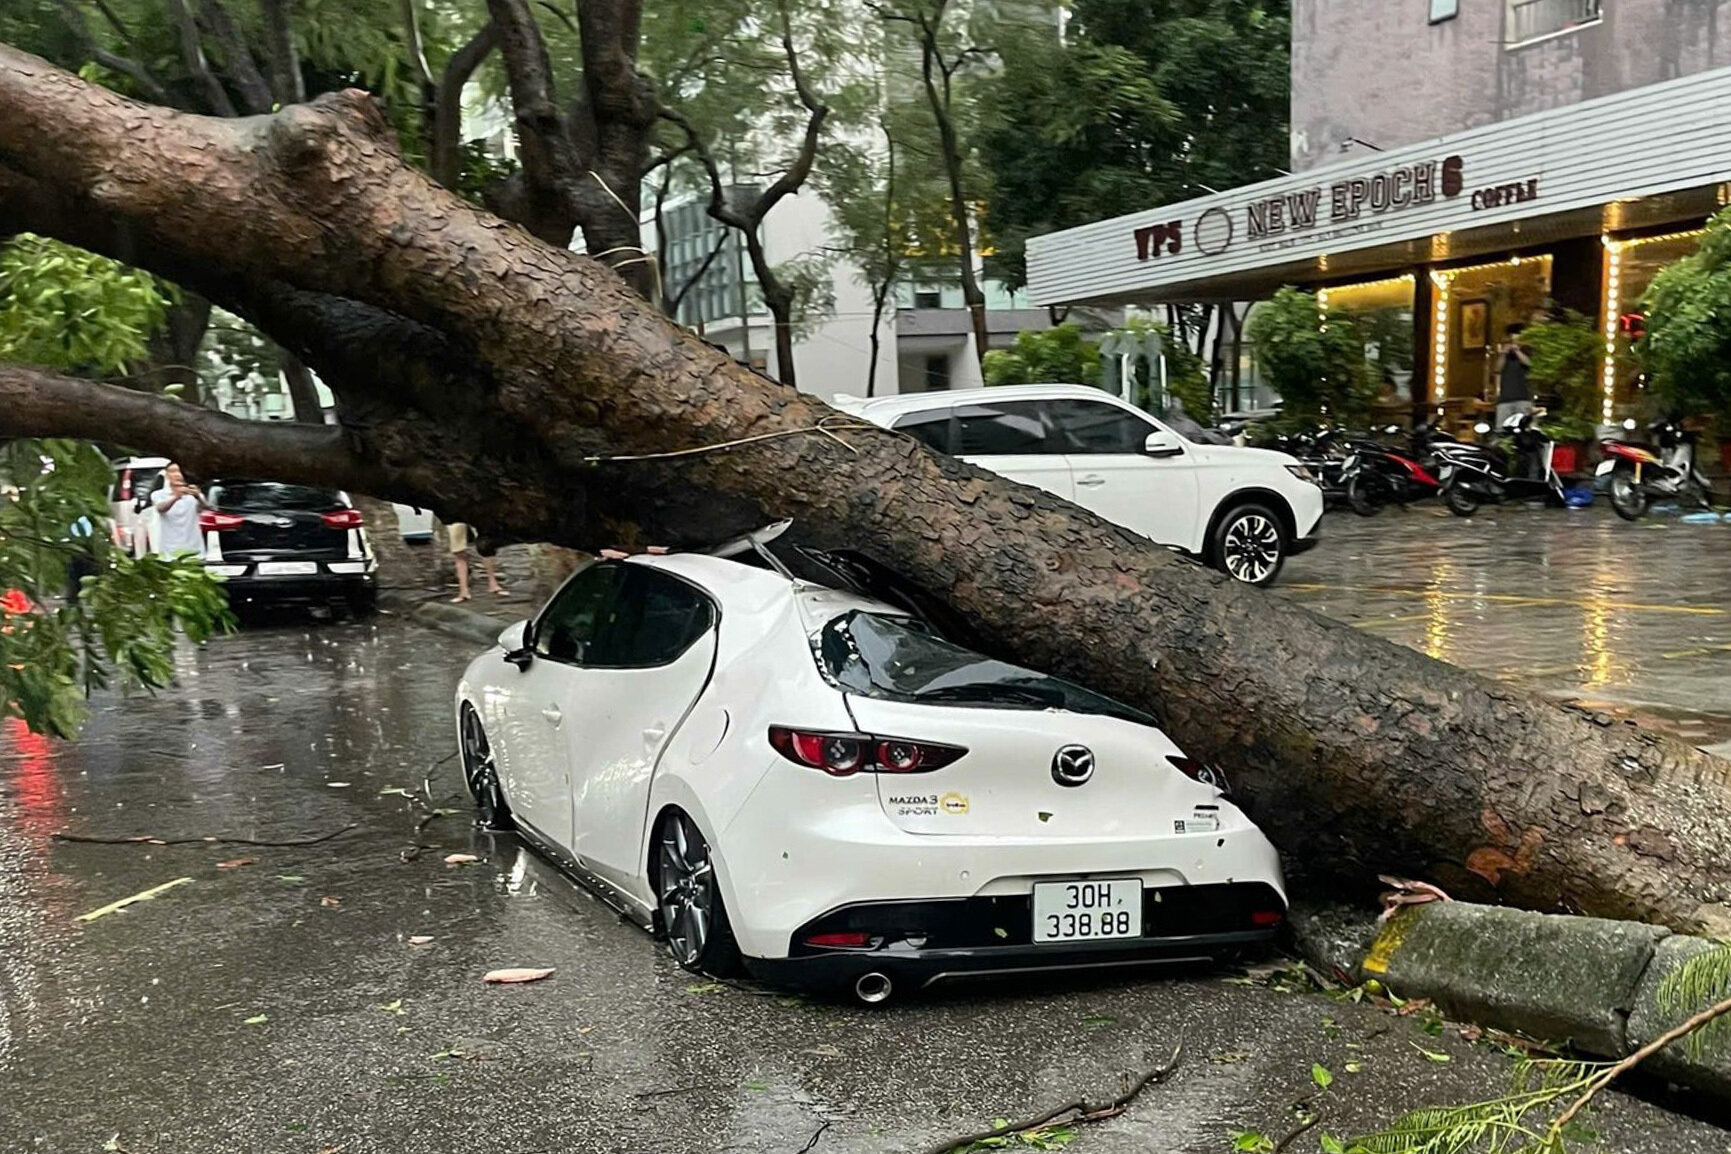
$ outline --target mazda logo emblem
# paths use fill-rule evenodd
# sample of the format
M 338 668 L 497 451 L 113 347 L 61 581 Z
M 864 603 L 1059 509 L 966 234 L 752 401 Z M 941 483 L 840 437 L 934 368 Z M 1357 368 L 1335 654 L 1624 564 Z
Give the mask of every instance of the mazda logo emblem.
M 1086 746 L 1070 745 L 1062 748 L 1055 754 L 1052 763 L 1052 776 L 1059 785 L 1073 787 L 1086 783 L 1092 777 L 1095 767 L 1095 756 Z

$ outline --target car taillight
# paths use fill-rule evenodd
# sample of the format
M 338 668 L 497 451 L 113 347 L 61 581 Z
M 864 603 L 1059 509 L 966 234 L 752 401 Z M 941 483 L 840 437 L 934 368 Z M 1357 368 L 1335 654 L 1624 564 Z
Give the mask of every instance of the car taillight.
M 132 496 L 132 471 L 128 469 L 122 472 L 118 487 L 118 501 L 123 502 L 130 500 Z
M 820 769 L 834 776 L 847 776 L 857 772 L 910 773 L 926 772 L 947 766 L 966 754 L 966 748 L 941 744 L 865 734 L 804 731 L 773 725 L 768 732 L 771 745 L 787 759 L 805 767 Z
M 1168 755 L 1167 760 L 1176 768 L 1187 776 L 1203 784 L 1211 786 L 1224 792 L 1229 790 L 1223 773 L 1215 768 L 1195 759 L 1183 756 Z
M 358 510 L 350 508 L 321 514 L 321 520 L 327 527 L 335 529 L 353 529 L 361 527 L 363 520 L 362 515 Z
M 1285 921 L 1283 912 L 1276 910 L 1256 910 L 1251 913 L 1251 922 L 1253 926 L 1261 928 L 1276 926 Z
M 244 518 L 238 515 L 211 510 L 202 510 L 199 515 L 199 526 L 201 531 L 213 531 L 220 532 L 240 528 L 244 523 Z

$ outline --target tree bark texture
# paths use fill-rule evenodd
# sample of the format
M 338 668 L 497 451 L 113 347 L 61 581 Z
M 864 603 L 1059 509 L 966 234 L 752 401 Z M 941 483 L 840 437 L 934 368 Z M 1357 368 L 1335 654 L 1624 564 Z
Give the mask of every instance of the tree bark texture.
M 1466 897 L 1656 921 L 1691 931 L 1731 932 L 1731 765 L 1629 724 L 1607 724 L 1419 655 L 1215 574 L 1064 502 L 930 451 L 907 437 L 845 419 L 813 398 L 745 370 L 659 313 L 601 263 L 548 245 L 462 201 L 402 164 L 378 110 L 356 92 L 246 120 L 207 119 L 140 105 L 0 46 L 0 213 L 26 211 L 71 239 L 117 244 L 247 316 L 314 366 L 339 395 L 339 426 L 255 426 L 157 398 L 15 368 L 0 372 L 0 435 L 125 436 L 213 473 L 236 468 L 427 505 L 503 540 L 544 539 L 575 547 L 700 544 L 788 516 L 804 544 L 856 550 L 897 568 L 968 622 L 982 648 L 1080 681 L 1152 712 L 1182 746 L 1228 770 L 1248 811 L 1304 870 L 1368 884 L 1380 871 L 1430 878 Z

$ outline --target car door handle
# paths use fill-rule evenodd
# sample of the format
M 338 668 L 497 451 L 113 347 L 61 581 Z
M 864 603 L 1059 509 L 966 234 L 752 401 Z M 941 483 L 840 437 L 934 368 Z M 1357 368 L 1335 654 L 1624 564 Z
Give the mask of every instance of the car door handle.
M 1083 487 L 1096 487 L 1105 483 L 1105 479 L 1102 475 L 1093 474 L 1077 479 L 1076 484 Z
M 548 706 L 540 711 L 543 718 L 548 722 L 556 727 L 560 725 L 562 721 L 562 712 L 555 706 Z

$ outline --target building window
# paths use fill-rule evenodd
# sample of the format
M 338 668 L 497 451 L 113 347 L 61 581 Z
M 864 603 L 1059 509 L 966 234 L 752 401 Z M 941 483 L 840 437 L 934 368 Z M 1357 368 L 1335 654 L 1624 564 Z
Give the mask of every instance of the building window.
M 1600 22 L 1603 17 L 1603 0 L 1509 0 L 1507 32 L 1506 41 L 1511 44 L 1518 44 L 1568 31 Z
M 1434 24 L 1453 19 L 1458 15 L 1459 0 L 1430 0 L 1430 8 L 1429 23 Z
M 948 356 L 939 355 L 925 357 L 924 374 L 924 391 L 946 391 L 950 386 L 950 366 Z
M 942 296 L 939 290 L 919 290 L 914 293 L 914 309 L 938 309 L 942 307 Z

